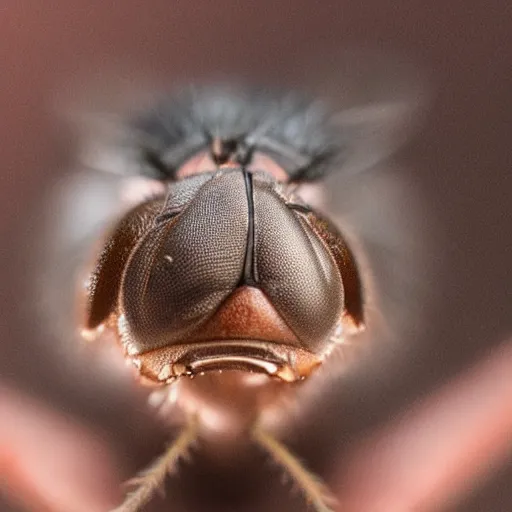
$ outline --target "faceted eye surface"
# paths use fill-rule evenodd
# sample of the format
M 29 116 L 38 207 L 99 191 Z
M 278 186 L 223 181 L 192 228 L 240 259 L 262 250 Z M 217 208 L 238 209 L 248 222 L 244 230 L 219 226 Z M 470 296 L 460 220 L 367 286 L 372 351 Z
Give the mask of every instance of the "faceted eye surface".
M 210 341 L 262 341 L 291 344 L 310 353 L 320 355 L 330 346 L 332 334 L 347 312 L 356 322 L 361 304 L 356 269 L 342 238 L 325 222 L 305 207 L 288 201 L 282 185 L 266 172 L 251 172 L 236 168 L 194 175 L 169 185 L 167 197 L 150 201 L 134 209 L 116 228 L 107 243 L 91 279 L 88 328 L 97 327 L 113 313 L 117 314 L 119 335 L 129 355 L 140 354 L 162 348 Z M 282 339 L 266 338 L 267 327 L 254 323 L 255 313 L 246 310 L 248 302 L 241 307 L 252 319 L 247 330 L 237 318 L 237 332 L 229 326 L 229 318 L 218 323 L 216 316 L 242 289 L 262 294 L 274 316 L 275 327 L 291 333 Z M 239 315 L 243 312 L 235 308 L 228 315 Z M 212 332 L 212 325 L 222 326 Z
M 116 312 L 119 292 L 125 267 L 133 250 L 141 237 L 153 223 L 155 218 L 161 210 L 164 203 L 164 199 L 154 199 L 141 204 L 131 210 L 117 225 L 106 241 L 93 271 L 89 279 L 86 312 L 85 329 L 95 329 L 107 319 L 111 313 Z
M 343 284 L 338 270 L 334 261 L 323 242 L 310 227 L 305 217 L 287 206 L 276 192 L 274 183 L 262 175 L 256 175 L 254 181 L 254 205 L 256 266 L 260 286 L 276 308 L 306 348 L 313 351 L 320 349 L 330 332 L 339 320 L 343 306 Z
M 173 218 L 156 226 L 143 237 L 128 263 L 121 292 L 121 308 L 127 321 L 130 341 L 140 350 L 149 350 L 175 342 L 186 337 L 188 333 L 215 311 L 239 283 L 244 262 L 248 220 L 248 211 L 244 180 L 241 173 L 230 173 L 220 179 L 213 179 L 204 184 L 181 212 Z
M 240 170 L 227 170 L 208 177 L 201 175 L 190 178 L 195 184 L 188 187 L 188 179 L 176 183 L 176 190 L 171 189 L 165 205 L 152 228 L 141 238 L 127 263 L 120 294 L 121 334 L 131 353 L 139 353 L 175 344 L 192 343 L 201 337 L 201 326 L 211 319 L 230 295 L 242 286 L 256 287 L 262 291 L 305 349 L 312 352 L 321 351 L 342 315 L 344 291 L 340 273 L 328 247 L 312 228 L 306 216 L 289 207 L 275 180 L 266 173 L 247 173 Z

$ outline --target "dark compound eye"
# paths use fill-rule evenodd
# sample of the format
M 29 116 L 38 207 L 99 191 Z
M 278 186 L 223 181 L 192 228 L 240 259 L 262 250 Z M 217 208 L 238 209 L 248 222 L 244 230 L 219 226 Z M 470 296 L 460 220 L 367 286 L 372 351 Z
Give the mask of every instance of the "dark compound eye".
M 121 290 L 121 305 L 127 324 L 126 341 L 140 352 L 176 343 L 199 341 L 203 324 L 214 315 L 224 301 L 241 285 L 247 256 L 252 259 L 253 286 L 261 289 L 305 349 L 319 351 L 340 319 L 343 308 L 343 285 L 334 260 L 323 243 L 303 219 L 294 211 L 289 209 L 275 190 L 274 183 L 254 176 L 252 205 L 248 202 L 246 186 L 242 172 L 232 170 L 206 183 L 178 216 L 148 232 L 140 241 L 128 262 Z M 249 255 L 248 243 L 253 246 Z
M 316 359 L 328 351 L 335 338 L 336 332 L 348 318 L 353 326 L 362 323 L 362 299 L 357 269 L 343 238 L 325 221 L 306 208 L 297 208 L 288 204 L 278 183 L 267 173 L 245 171 L 241 169 L 225 169 L 219 172 L 198 174 L 170 185 L 166 199 L 153 200 L 135 209 L 120 223 L 107 243 L 91 280 L 88 327 L 93 329 L 115 313 L 118 319 L 117 329 L 126 350 L 132 356 L 174 347 L 170 360 L 187 353 L 193 345 L 210 344 L 210 358 L 217 343 L 231 343 L 228 350 L 231 355 L 251 343 L 258 354 L 258 344 L 265 343 L 265 347 L 282 345 Z

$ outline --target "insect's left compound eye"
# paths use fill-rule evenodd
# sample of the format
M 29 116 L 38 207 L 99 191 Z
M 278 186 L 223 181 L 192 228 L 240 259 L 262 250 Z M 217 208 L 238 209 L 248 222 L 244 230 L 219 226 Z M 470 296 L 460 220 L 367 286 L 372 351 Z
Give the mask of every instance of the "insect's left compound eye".
M 118 226 L 107 243 L 91 280 L 88 328 L 96 327 L 109 316 L 114 318 L 117 330 L 128 354 L 136 357 L 155 352 L 183 368 L 203 368 L 206 360 L 213 365 L 235 360 L 240 364 L 258 360 L 290 359 L 292 353 L 310 366 L 318 362 L 331 344 L 333 335 L 347 314 L 355 315 L 360 305 L 359 284 L 353 261 L 341 237 L 307 208 L 293 203 L 283 194 L 282 186 L 266 173 L 252 173 L 238 168 L 197 175 L 172 184 L 165 199 L 152 201 L 135 209 Z M 347 304 L 353 304 L 352 311 L 347 310 Z

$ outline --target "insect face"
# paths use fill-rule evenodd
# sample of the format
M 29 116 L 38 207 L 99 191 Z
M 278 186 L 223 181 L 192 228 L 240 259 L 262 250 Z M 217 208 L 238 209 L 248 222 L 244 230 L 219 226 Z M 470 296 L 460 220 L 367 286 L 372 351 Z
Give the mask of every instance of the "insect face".
M 324 110 L 296 96 L 274 96 L 261 92 L 229 94 L 229 89 L 214 89 L 201 95 L 181 96 L 156 114 L 146 114 L 133 123 L 149 143 L 139 149 L 147 165 L 155 164 L 166 191 L 129 211 L 110 234 L 90 279 L 86 328 L 91 330 L 107 322 L 116 329 L 127 356 L 132 358 L 143 376 L 160 383 L 180 375 L 229 368 L 263 372 L 293 381 L 307 376 L 343 335 L 343 322 L 362 323 L 362 299 L 356 264 L 341 234 L 297 197 L 289 183 L 316 176 L 317 167 L 333 156 L 336 145 Z
M 141 152 L 146 164 L 158 172 L 165 191 L 136 206 L 119 221 L 107 238 L 89 281 L 85 327 L 89 330 L 110 328 L 117 334 L 126 358 L 130 359 L 145 382 L 179 389 L 189 438 L 194 420 L 206 425 L 206 411 L 219 406 L 205 385 L 185 384 L 197 375 L 209 374 L 230 404 L 236 402 L 236 396 L 243 396 L 242 407 L 236 407 L 244 431 L 249 432 L 264 407 L 258 397 L 264 388 L 250 385 L 247 376 L 260 373 L 264 378 L 266 393 L 278 384 L 303 380 L 320 366 L 335 344 L 343 339 L 345 326 L 359 325 L 363 322 L 361 290 L 357 266 L 343 237 L 330 223 L 306 205 L 294 191 L 298 181 L 314 175 L 332 152 L 331 134 L 322 136 L 324 118 L 309 105 L 299 102 L 291 109 L 285 101 L 260 97 L 253 103 L 236 103 L 223 112 L 224 96 L 216 94 L 203 101 L 202 116 L 193 116 L 198 104 L 179 105 L 159 133 L 151 116 L 139 123 L 153 139 L 152 148 L 144 147 Z M 252 436 L 278 459 L 283 454 L 277 448 L 262 433 Z M 132 506 L 121 510 L 137 510 L 139 500 Z M 200 117 L 200 130 L 191 128 Z M 190 407 L 191 402 L 203 403 L 203 407 Z

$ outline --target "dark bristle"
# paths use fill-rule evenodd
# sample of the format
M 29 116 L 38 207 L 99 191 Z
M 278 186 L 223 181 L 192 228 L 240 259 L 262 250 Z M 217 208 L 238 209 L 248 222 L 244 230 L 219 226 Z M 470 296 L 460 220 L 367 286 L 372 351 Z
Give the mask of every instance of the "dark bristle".
M 145 147 L 140 147 L 142 159 L 149 168 L 155 168 L 157 173 L 171 180 L 176 171 L 185 160 L 202 149 L 209 147 L 213 140 L 222 141 L 221 154 L 215 156 L 221 160 L 225 152 L 243 151 L 241 157 L 249 155 L 256 149 L 268 154 L 289 174 L 292 181 L 297 180 L 307 181 L 323 176 L 342 151 L 343 145 L 338 132 L 335 128 L 328 110 L 321 103 L 308 99 L 297 93 L 293 93 L 254 88 L 241 88 L 226 86 L 214 86 L 202 88 L 189 88 L 163 100 L 152 109 L 134 119 L 132 126 L 144 142 Z

